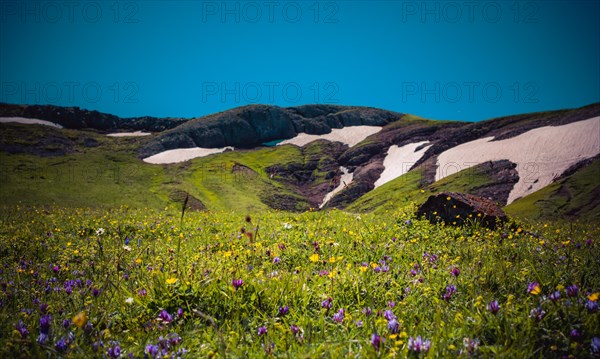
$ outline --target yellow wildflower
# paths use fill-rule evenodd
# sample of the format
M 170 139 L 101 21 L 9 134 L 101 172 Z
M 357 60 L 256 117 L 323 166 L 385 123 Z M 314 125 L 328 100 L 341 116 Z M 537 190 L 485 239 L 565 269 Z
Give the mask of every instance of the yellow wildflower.
M 87 320 L 87 316 L 85 312 L 80 312 L 72 318 L 72 320 L 73 324 L 79 328 L 81 328 L 86 324 Z

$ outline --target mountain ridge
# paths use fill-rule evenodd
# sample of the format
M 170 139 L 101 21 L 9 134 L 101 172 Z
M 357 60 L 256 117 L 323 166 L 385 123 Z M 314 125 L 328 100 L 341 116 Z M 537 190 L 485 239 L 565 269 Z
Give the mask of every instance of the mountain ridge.
M 513 115 L 479 122 L 443 121 L 431 120 L 412 115 L 362 106 L 310 105 L 284 108 L 266 105 L 250 105 L 192 119 L 156 119 L 156 125 L 151 117 L 123 119 L 107 114 L 73 108 L 16 105 L 0 104 L 0 116 L 23 117 L 42 113 L 41 120 L 51 120 L 57 112 L 65 114 L 62 121 L 65 129 L 41 128 L 46 126 L 0 124 L 4 129 L 0 138 L 0 156 L 28 156 L 18 160 L 13 169 L 17 174 L 23 168 L 18 161 L 37 161 L 30 156 L 50 158 L 79 156 L 84 153 L 94 153 L 101 157 L 113 153 L 141 171 L 150 170 L 163 177 L 181 176 L 160 183 L 155 191 L 162 201 L 169 202 L 174 193 L 186 193 L 199 201 L 197 207 L 210 209 L 219 191 L 230 190 L 243 196 L 234 182 L 215 187 L 202 184 L 194 173 L 203 170 L 193 163 L 203 165 L 221 160 L 225 173 L 252 174 L 252 186 L 260 189 L 255 200 L 268 207 L 294 211 L 320 207 L 363 211 L 384 207 L 385 202 L 368 200 L 378 206 L 365 205 L 365 199 L 375 196 L 398 198 L 388 189 L 401 187 L 384 184 L 377 188 L 376 183 L 390 162 L 391 149 L 414 148 L 421 153 L 412 162 L 400 164 L 406 167 L 391 178 L 392 182 L 404 181 L 405 193 L 399 203 L 423 200 L 422 196 L 444 190 L 463 191 L 492 199 L 505 206 L 508 194 L 520 177 L 528 175 L 519 164 L 501 158 L 478 164 L 444 180 L 436 181 L 436 171 L 440 171 L 439 155 L 458 146 L 491 137 L 490 144 L 514 138 L 540 128 L 568 125 L 600 116 L 600 102 L 579 108 Z M 321 135 L 353 126 L 377 126 L 381 129 L 352 146 L 344 143 L 319 140 L 303 146 L 281 145 L 266 151 L 265 142 L 282 140 L 303 134 Z M 234 145 L 234 152 L 213 155 L 171 165 L 143 165 L 140 159 L 166 150 L 195 147 L 213 148 Z M 595 173 L 585 168 L 598 165 L 598 161 L 589 157 L 578 159 L 575 153 L 568 169 L 556 175 L 552 182 L 564 181 L 561 192 L 549 192 L 544 200 L 561 201 L 582 198 L 576 187 L 566 185 L 581 182 L 579 172 Z M 147 131 L 153 129 L 161 129 L 146 137 L 111 139 L 104 135 L 109 132 L 130 130 Z M 576 206 L 557 206 L 557 214 L 564 208 L 576 216 L 587 216 Z M 591 196 L 598 196 L 600 186 L 593 182 L 582 189 Z M 600 135 L 595 139 L 592 132 L 591 143 L 600 153 Z M 324 205 L 323 198 L 337 187 L 336 194 Z M 593 212 L 597 212 L 596 201 L 584 205 Z M 219 200 L 220 209 L 230 207 L 229 200 Z M 519 208 L 515 213 L 525 213 L 517 204 L 508 208 Z M 560 195 L 568 187 L 570 195 L 566 197 Z M 532 211 L 535 206 L 530 203 L 525 209 Z M 347 180 L 340 182 L 345 172 Z

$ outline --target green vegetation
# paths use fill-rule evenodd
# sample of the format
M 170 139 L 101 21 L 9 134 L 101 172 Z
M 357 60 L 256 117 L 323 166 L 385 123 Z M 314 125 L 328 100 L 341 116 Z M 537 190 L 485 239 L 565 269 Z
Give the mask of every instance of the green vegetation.
M 245 219 L 242 213 L 213 211 L 182 214 L 172 209 L 160 211 L 122 207 L 109 211 L 14 206 L 0 211 L 0 356 L 5 357 L 168 357 L 380 357 L 397 356 L 434 357 L 479 356 L 522 357 L 591 356 L 598 347 L 600 271 L 599 228 L 575 227 L 568 230 L 541 225 L 488 230 L 476 227 L 444 227 L 413 218 L 414 206 L 380 216 L 369 214 L 357 216 L 339 211 L 292 213 L 264 211 L 252 213 Z
M 545 219 L 560 220 L 578 218 L 583 221 L 600 221 L 600 185 L 599 181 L 600 175 L 600 158 L 592 162 L 573 174 L 558 181 L 514 202 L 505 208 L 508 214 L 522 218 L 527 218 L 533 220 Z
M 369 192 L 358 199 L 348 207 L 348 211 L 359 212 L 369 212 L 380 213 L 392 211 L 404 207 L 412 202 L 419 203 L 423 203 L 432 194 L 445 191 L 456 192 L 468 192 L 491 181 L 489 177 L 476 167 L 474 167 L 459 172 L 444 178 L 427 187 L 423 186 L 423 175 L 420 169 L 413 170 Z

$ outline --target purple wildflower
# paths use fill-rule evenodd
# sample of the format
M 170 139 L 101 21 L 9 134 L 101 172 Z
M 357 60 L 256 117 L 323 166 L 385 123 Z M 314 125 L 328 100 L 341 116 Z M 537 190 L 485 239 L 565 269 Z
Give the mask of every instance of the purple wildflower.
M 41 345 L 47 342 L 48 340 L 48 335 L 44 333 L 40 333 L 37 338 L 37 343 Z
M 138 295 L 138 296 L 142 296 L 142 297 L 147 295 L 147 290 L 143 288 L 137 291 Z
M 26 327 L 22 320 L 19 320 L 15 327 L 16 329 L 20 334 L 22 338 L 25 338 L 29 333 L 29 332 Z
M 585 305 L 585 306 L 589 313 L 594 313 L 597 311 L 598 311 L 599 306 L 597 302 L 589 300 L 588 300 Z
M 389 331 L 393 334 L 394 334 L 398 333 L 399 329 L 399 324 L 398 322 L 395 318 L 389 321 L 387 326 Z
M 367 316 L 373 315 L 372 314 L 372 309 L 369 307 L 365 307 L 364 309 L 363 307 L 362 313 Z
M 68 344 L 67 340 L 64 339 L 66 338 L 62 338 L 56 342 L 55 345 L 55 349 L 59 352 L 63 352 L 67 350 L 68 348 Z
M 168 341 L 168 344 L 172 347 L 174 347 L 178 345 L 182 342 L 182 338 L 176 333 L 170 333 L 167 337 Z
M 332 319 L 336 322 L 340 324 L 343 322 L 344 318 L 344 309 L 342 308 L 338 310 L 338 312 L 333 315 Z
M 389 308 L 394 308 L 395 306 L 395 302 L 393 301 L 388 301 L 387 304 Z
M 244 281 L 241 279 L 236 279 L 232 280 L 232 282 L 233 288 L 237 290 L 238 289 L 243 285 Z
M 567 295 L 570 297 L 574 297 L 578 295 L 579 289 L 577 285 L 573 284 L 574 285 L 567 286 L 565 290 Z
M 152 344 L 147 344 L 145 348 L 145 353 L 151 358 L 155 358 L 159 355 L 160 351 L 160 349 L 158 345 Z
M 570 333 L 570 338 L 574 341 L 578 341 L 582 338 L 582 334 L 579 330 L 575 329 L 572 329 Z
M 280 262 L 281 262 L 281 261 L 280 257 L 277 256 L 273 258 L 273 263 L 276 264 Z
M 600 353 L 600 338 L 598 337 L 593 337 L 591 341 L 591 351 L 594 353 Z
M 49 333 L 51 322 L 52 317 L 49 315 L 43 315 L 40 319 L 40 332 L 47 335 Z
M 321 302 L 321 307 L 326 309 L 330 309 L 332 306 L 332 298 L 330 297 Z
M 178 318 L 182 318 L 184 314 L 183 310 L 181 309 L 183 308 L 178 308 L 177 310 L 177 314 Z
M 449 301 L 454 293 L 456 293 L 457 290 L 455 286 L 451 284 L 446 287 L 446 291 L 443 297 L 444 300 Z
M 552 301 L 557 301 L 560 297 L 560 291 L 556 290 L 558 291 L 555 291 L 548 296 L 548 300 L 549 299 Z
M 266 326 L 263 326 L 259 327 L 258 331 L 258 335 L 261 336 L 267 334 L 267 330 Z
M 292 324 L 290 327 L 290 329 L 293 335 L 296 336 L 297 336 L 300 331 L 300 328 L 297 326 Z
M 397 319 L 397 317 L 393 314 L 392 310 L 386 310 L 384 313 L 384 318 L 389 321 L 391 321 L 393 319 Z
M 530 311 L 530 318 L 534 318 L 535 320 L 540 321 L 545 317 L 546 313 L 541 307 L 537 307 L 539 308 L 535 308 Z
M 173 321 L 173 317 L 165 310 L 161 310 L 161 311 L 159 314 L 159 319 L 167 323 L 169 323 Z
M 287 305 L 282 307 L 280 305 L 278 312 L 279 316 L 284 316 L 288 314 L 289 312 L 289 308 Z
M 491 312 L 491 313 L 495 315 L 499 312 L 500 308 L 500 307 L 497 300 L 494 300 L 487 305 L 487 310 Z
M 453 267 L 450 272 L 452 276 L 456 277 L 459 276 L 460 272 L 460 269 L 457 267 Z
M 384 340 L 380 335 L 376 334 L 372 334 L 371 341 L 371 343 L 375 350 L 380 350 L 381 345 L 382 345 Z
M 416 337 L 418 338 L 409 337 L 408 344 L 408 349 L 417 353 L 424 352 L 428 352 L 430 348 L 431 343 L 430 340 L 423 340 L 420 335 Z
M 107 351 L 107 355 L 111 358 L 118 358 L 121 354 L 121 349 L 118 342 L 115 341 L 111 343 L 114 344 L 108 348 Z

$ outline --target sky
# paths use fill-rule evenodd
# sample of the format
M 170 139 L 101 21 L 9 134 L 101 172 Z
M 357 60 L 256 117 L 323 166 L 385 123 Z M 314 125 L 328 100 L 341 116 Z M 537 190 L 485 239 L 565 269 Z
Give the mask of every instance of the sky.
M 249 104 L 261 103 L 286 107 L 313 103 L 370 106 L 437 119 L 476 121 L 512 114 L 577 107 L 600 101 L 600 1 L 188 1 L 5 1 L 0 2 L 0 102 L 73 106 L 110 113 L 120 116 L 197 117 Z

